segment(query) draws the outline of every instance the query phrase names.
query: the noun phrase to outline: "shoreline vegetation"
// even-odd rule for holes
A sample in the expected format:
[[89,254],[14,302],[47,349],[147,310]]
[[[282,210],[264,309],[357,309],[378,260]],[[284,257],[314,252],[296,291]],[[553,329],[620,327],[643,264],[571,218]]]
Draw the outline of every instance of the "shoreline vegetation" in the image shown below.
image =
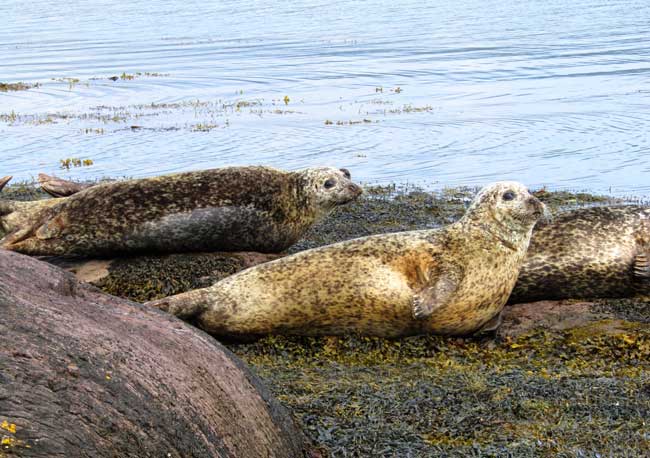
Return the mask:
[[[650,298],[640,297],[631,299],[570,300],[509,306],[503,327],[496,336],[461,338],[421,336],[391,340],[356,336],[313,338],[271,336],[254,343],[227,346],[260,376],[276,398],[292,411],[306,433],[332,457],[442,456],[447,457],[644,457],[650,454]],[[366,187],[366,194],[357,201],[337,209],[290,249],[290,253],[369,234],[429,228],[451,223],[462,215],[475,189],[457,188],[431,192],[398,185],[385,187]],[[110,266],[109,281],[94,283],[106,292],[141,302],[206,285],[243,267],[204,254],[150,256],[146,262],[129,263],[119,259]],[[580,206],[628,203],[624,201],[583,193],[553,192],[542,189],[535,193],[555,212]],[[29,182],[10,185],[0,195],[1,199],[38,199],[46,196]]]
[[[80,78],[69,77],[55,78],[49,79],[53,82],[69,84],[68,85],[71,90],[75,85],[81,83],[89,86],[89,81],[112,81],[114,82],[119,80],[128,81],[139,78],[150,77],[167,77],[171,75],[167,73],[151,72],[136,72],[132,73],[122,72],[121,74],[104,77],[92,77],[83,82]],[[12,82],[8,83],[4,82],[0,82],[0,92],[19,91],[28,90],[34,88],[42,87],[45,83],[39,82],[35,83],[23,82]]]

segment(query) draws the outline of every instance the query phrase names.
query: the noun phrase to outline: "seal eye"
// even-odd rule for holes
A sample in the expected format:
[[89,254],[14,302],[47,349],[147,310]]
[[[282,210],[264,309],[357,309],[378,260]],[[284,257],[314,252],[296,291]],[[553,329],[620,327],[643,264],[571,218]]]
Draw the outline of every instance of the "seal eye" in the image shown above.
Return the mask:
[[342,172],[347,179],[351,179],[351,175],[348,169],[343,168],[339,170]]
[[330,189],[334,187],[336,183],[336,180],[330,178],[324,182],[324,186],[326,189]]
[[507,191],[502,195],[502,199],[505,201],[510,201],[514,199],[516,195],[513,191]]

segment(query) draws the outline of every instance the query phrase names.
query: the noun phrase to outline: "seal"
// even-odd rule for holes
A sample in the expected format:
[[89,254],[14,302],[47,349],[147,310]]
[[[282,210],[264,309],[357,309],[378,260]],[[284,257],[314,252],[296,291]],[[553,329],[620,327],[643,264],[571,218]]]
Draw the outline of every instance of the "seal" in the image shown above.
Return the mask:
[[0,247],[32,255],[110,255],[118,253],[159,253],[197,251],[238,251],[281,252],[297,241],[307,229],[337,206],[352,201],[362,193],[361,187],[351,182],[349,170],[328,167],[310,168],[292,173],[267,167],[252,166],[214,169],[148,178],[98,184],[66,197],[48,200],[49,204],[4,202],[0,206],[0,223],[7,234],[0,242]]
[[609,206],[586,208],[560,213],[552,222],[538,225],[533,234],[527,256],[508,303],[519,303],[546,300],[629,297],[638,294],[650,295],[650,208],[633,205],[629,206]]
[[545,206],[517,182],[500,182],[488,186],[481,190],[461,220],[440,229],[402,232],[369,236],[305,251],[248,269],[219,281],[210,287],[191,291],[147,303],[194,323],[211,334],[231,340],[251,340],[266,334],[337,335],[352,333],[388,337],[433,333],[448,335],[463,335],[498,325],[498,317],[516,281],[535,223],[546,211]]

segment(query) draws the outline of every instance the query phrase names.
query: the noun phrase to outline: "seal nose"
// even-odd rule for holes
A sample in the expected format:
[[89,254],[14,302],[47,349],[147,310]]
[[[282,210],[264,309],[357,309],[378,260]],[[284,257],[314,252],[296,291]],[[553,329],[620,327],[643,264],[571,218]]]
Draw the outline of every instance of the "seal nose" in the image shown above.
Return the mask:
[[350,183],[348,186],[348,189],[352,195],[353,194],[356,197],[360,196],[363,192],[363,190],[361,187],[354,183]]
[[552,218],[547,206],[543,203],[536,197],[531,195],[528,199],[527,202],[530,208],[533,209],[533,215],[540,219],[541,221],[545,222],[549,222]]

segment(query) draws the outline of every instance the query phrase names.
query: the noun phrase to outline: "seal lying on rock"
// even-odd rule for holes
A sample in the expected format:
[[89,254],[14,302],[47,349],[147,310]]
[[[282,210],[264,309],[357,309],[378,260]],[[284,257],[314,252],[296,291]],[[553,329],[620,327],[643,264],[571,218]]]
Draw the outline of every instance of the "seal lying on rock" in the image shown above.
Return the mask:
[[534,230],[527,256],[509,301],[513,303],[572,298],[627,297],[637,294],[650,294],[650,208],[637,206],[611,206],[580,209],[560,214],[552,223],[540,225]]
[[234,251],[279,252],[291,246],[316,221],[337,206],[351,201],[361,194],[362,188],[351,182],[348,170],[324,167],[288,172],[266,167],[230,167],[149,178],[100,184],[83,190],[69,197],[51,200],[50,204],[5,202],[0,201],[0,224],[8,234],[0,242],[0,247],[32,255],[104,255],[140,252]]
[[351,333],[390,337],[428,333],[463,335],[497,324],[497,319],[514,285],[526,252],[533,227],[540,216],[545,213],[545,206],[519,183],[501,182],[485,187],[477,196],[465,215],[457,222],[441,229],[415,231],[369,236],[302,252],[248,269],[216,283],[211,287],[192,291],[148,303],[185,319],[192,319],[198,326],[215,335],[245,341],[269,333],[309,335],[333,335]]

